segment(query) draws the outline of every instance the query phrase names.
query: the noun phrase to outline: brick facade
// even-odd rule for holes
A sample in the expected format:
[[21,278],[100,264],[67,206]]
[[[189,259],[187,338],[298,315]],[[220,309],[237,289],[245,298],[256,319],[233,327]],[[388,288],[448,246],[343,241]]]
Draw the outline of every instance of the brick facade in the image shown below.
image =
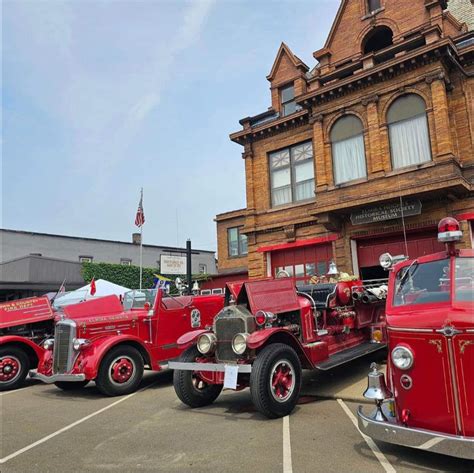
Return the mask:
[[[245,162],[247,209],[217,216],[219,255],[219,270],[241,267],[244,261],[227,258],[227,227],[241,223],[248,238],[247,264],[250,278],[272,275],[272,251],[261,251],[262,247],[279,244],[294,248],[319,238],[330,237],[332,257],[340,270],[359,274],[357,254],[360,241],[372,237],[383,245],[383,236],[403,239],[403,223],[411,239],[421,234],[420,241],[436,234],[435,224],[445,215],[463,215],[464,245],[471,246],[472,227],[469,219],[474,218],[474,111],[473,107],[474,35],[456,8],[456,15],[448,12],[445,0],[381,0],[381,9],[368,13],[366,0],[343,0],[325,45],[313,54],[319,63],[311,70],[282,43],[269,76],[271,109],[257,116],[241,119],[242,130],[232,134],[230,139],[242,145]],[[424,100],[432,160],[408,167],[394,168],[389,136],[388,109],[397,99],[413,93]],[[313,143],[315,197],[298,203],[272,207],[269,161],[269,153],[309,140]],[[331,134],[332,127],[338,119],[350,115],[361,119],[367,176],[341,184],[335,184]],[[350,218],[356,213],[377,205],[398,203],[414,199],[421,204],[421,212],[417,215],[364,224],[353,225]],[[298,109],[293,113],[283,117],[281,105],[281,86],[293,83]],[[391,32],[390,43],[380,49],[367,46],[371,36],[384,30]]]

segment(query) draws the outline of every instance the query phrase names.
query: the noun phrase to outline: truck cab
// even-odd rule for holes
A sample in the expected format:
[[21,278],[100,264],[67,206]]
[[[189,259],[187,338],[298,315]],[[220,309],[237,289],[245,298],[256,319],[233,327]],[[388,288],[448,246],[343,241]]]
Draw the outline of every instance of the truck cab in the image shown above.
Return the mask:
[[386,312],[389,354],[386,379],[376,366],[372,365],[365,397],[375,401],[376,409],[370,414],[366,414],[361,407],[358,414],[360,430],[375,439],[463,458],[474,459],[474,250],[457,249],[455,244],[461,237],[458,224],[453,218],[445,218],[439,224],[439,240],[446,243],[446,251],[398,263],[390,271]]
[[126,292],[122,302],[117,296],[113,295],[64,307],[55,326],[54,338],[46,340],[44,344],[45,353],[39,363],[37,371],[30,372],[30,376],[49,384],[54,383],[60,388],[66,390],[75,389],[86,385],[89,381],[94,380],[98,388],[102,393],[110,396],[127,394],[136,390],[142,379],[144,368],[159,371],[167,367],[168,361],[178,357],[181,351],[175,342],[177,338],[190,329],[202,328],[211,323],[214,316],[223,306],[223,296],[195,296],[165,297],[163,290],[151,289]]

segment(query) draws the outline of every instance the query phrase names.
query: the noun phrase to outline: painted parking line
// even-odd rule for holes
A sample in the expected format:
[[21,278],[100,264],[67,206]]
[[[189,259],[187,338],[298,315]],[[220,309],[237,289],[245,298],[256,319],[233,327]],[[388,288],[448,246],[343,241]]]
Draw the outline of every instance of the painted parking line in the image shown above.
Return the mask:
[[10,394],[18,393],[19,392],[28,389],[34,385],[30,385],[32,386],[28,386],[14,390],[2,392],[0,393],[0,397],[3,396]]
[[283,473],[293,473],[292,467],[291,444],[290,433],[289,420],[289,416],[285,416],[283,419]]
[[0,464],[3,464],[12,459],[26,452],[71,429],[119,404],[125,401],[139,393],[147,389],[157,383],[157,380],[155,382],[110,404],[78,420],[46,436],[33,443],[22,448],[5,457],[0,459]]
[[360,431],[356,417],[354,415],[347,405],[341,399],[337,399],[337,401],[354,425],[369,447],[372,451],[375,457],[377,458],[381,465],[387,473],[396,473],[395,468],[391,464],[372,439]]

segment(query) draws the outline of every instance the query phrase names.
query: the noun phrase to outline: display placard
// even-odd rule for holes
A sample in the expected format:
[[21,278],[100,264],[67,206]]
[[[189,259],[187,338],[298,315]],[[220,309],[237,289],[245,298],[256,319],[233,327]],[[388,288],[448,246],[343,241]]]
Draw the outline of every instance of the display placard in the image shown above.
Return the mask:
[[165,274],[182,275],[186,274],[186,256],[162,255],[160,257],[160,270],[161,274]]

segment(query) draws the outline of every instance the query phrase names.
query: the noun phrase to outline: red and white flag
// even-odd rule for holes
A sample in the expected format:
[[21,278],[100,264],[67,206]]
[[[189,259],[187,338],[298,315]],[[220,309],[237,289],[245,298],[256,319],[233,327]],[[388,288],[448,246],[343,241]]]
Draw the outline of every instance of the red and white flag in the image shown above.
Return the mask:
[[145,222],[145,217],[143,207],[143,189],[142,189],[137,211],[135,219],[135,224],[137,227],[141,227]]
[[91,296],[94,296],[96,292],[96,288],[95,277],[93,277],[90,283],[90,292]]

